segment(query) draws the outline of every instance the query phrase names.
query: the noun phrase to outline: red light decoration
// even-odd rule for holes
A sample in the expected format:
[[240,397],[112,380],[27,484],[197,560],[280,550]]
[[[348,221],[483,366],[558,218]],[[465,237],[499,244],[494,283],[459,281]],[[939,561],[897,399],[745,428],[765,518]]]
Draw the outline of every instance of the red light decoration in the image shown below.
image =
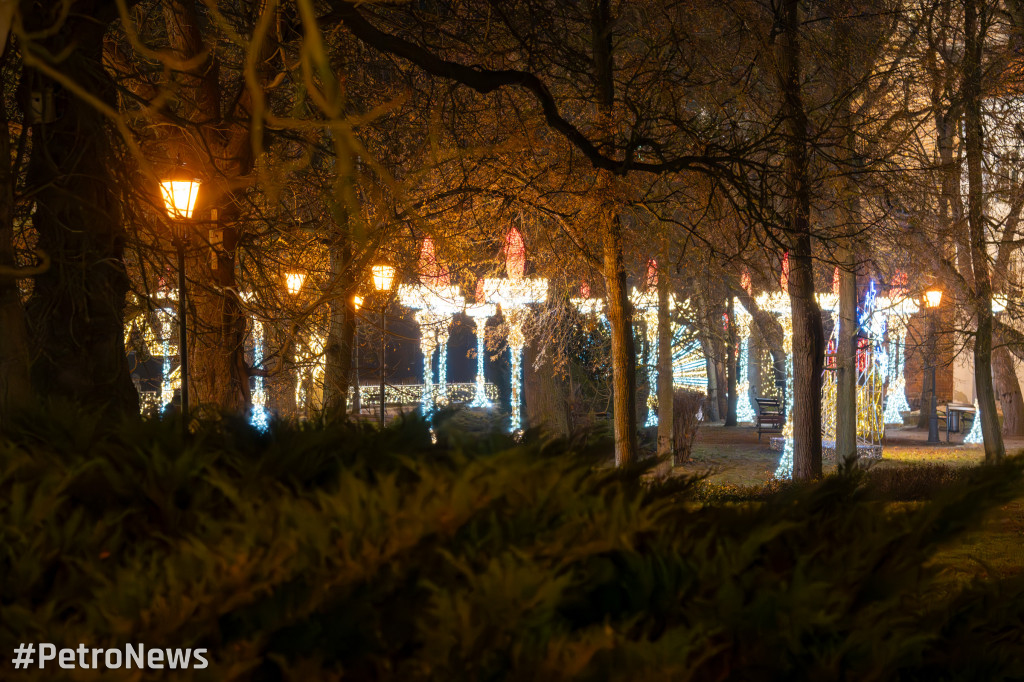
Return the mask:
[[838,267],[834,267],[832,286],[832,291],[834,295],[839,296],[840,294],[840,272]]
[[751,276],[748,270],[744,269],[741,276],[741,285],[742,289],[746,291],[748,295],[752,295],[752,283]]
[[658,283],[658,267],[655,259],[649,259],[647,263],[647,267],[645,279],[645,288],[650,289],[656,288]]
[[586,299],[590,299],[591,289],[589,283],[584,280],[580,287],[580,294],[581,298]]
[[784,252],[782,260],[781,269],[780,285],[783,292],[787,292],[788,290],[789,275],[790,271],[788,252]]
[[507,276],[511,279],[521,279],[525,273],[526,256],[525,249],[525,243],[521,234],[518,229],[512,227],[507,234],[504,247],[504,251],[506,260],[506,270]]
[[908,291],[907,287],[908,281],[908,276],[906,272],[897,270],[892,279],[890,289],[890,296],[893,298],[900,298],[905,297]]
[[450,284],[450,276],[446,269],[441,266],[437,259],[433,242],[431,238],[427,237],[422,242],[419,259],[419,271],[421,282],[426,285],[431,286],[446,286]]

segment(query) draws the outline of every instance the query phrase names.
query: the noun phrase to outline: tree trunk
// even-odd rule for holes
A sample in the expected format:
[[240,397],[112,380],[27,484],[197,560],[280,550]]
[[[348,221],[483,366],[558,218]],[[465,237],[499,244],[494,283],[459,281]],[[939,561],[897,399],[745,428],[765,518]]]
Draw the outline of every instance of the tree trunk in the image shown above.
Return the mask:
[[738,398],[737,394],[738,382],[736,360],[737,333],[735,319],[735,309],[733,297],[729,296],[727,302],[728,328],[726,350],[727,396],[727,405],[725,423],[727,427],[737,425],[737,404]]
[[636,413],[636,400],[635,353],[632,318],[632,306],[628,298],[627,279],[622,256],[622,226],[617,214],[604,213],[603,246],[604,274],[607,292],[607,315],[611,333],[611,357],[613,368],[613,410],[616,466],[625,466],[633,464],[638,460]]
[[332,275],[331,289],[334,294],[330,301],[330,322],[327,342],[325,346],[325,370],[323,394],[323,412],[331,417],[345,418],[350,386],[354,384],[352,374],[353,349],[355,338],[356,313],[354,298],[357,287],[353,275],[352,249],[346,211],[337,216],[339,224],[335,240],[330,249],[330,264]]
[[705,412],[704,421],[709,422],[716,422],[720,419],[718,394],[720,389],[719,386],[717,369],[713,360],[713,347],[710,342],[706,341],[702,344],[705,354],[706,373],[708,378],[707,391],[707,399],[704,405]]
[[837,393],[836,414],[836,455],[840,462],[857,455],[856,442],[857,410],[856,387],[857,382],[856,347],[857,321],[856,317],[857,299],[856,264],[852,249],[844,247],[841,252],[839,307],[836,366]]
[[1008,349],[1002,346],[993,350],[994,383],[998,396],[1003,415],[1002,435],[1006,437],[1015,437],[1024,436],[1024,399],[1016,373],[1014,360]]
[[[31,372],[37,394],[70,399],[117,414],[138,414],[138,397],[129,375],[124,340],[123,313],[129,281],[123,259],[125,238],[118,193],[119,181],[111,171],[119,163],[111,146],[107,120],[96,108],[27,64],[25,79],[43,92],[53,92],[55,118],[31,124],[32,150],[28,168],[28,185],[37,193],[33,225],[38,235],[38,247],[51,257],[51,268],[35,278],[35,286],[25,309],[36,354]],[[96,3],[78,2],[73,13],[60,19],[59,6],[23,18],[29,31],[48,31],[38,44],[52,55],[66,55],[59,66],[61,73],[91,95],[114,107],[114,84],[103,67],[102,54],[105,26]],[[5,326],[1,333],[7,335],[13,329]]]
[[983,208],[984,192],[982,172],[983,138],[981,104],[982,55],[984,36],[978,24],[976,0],[965,0],[965,40],[963,93],[966,135],[966,151],[968,174],[968,221],[975,290],[974,305],[977,322],[977,330],[974,347],[976,392],[982,421],[986,463],[999,463],[1005,458],[1005,450],[999,428],[992,375],[992,294]]
[[531,337],[524,348],[524,383],[523,390],[525,421],[530,427],[538,427],[548,434],[566,438],[570,434],[569,417],[569,406],[565,381],[556,371],[550,355],[544,357],[538,368],[537,361],[542,353],[542,340]]
[[[657,452],[659,456],[672,456],[675,451],[673,424],[674,408],[674,392],[672,335],[669,305],[670,289],[667,267],[663,266],[658,276],[658,312],[657,316],[658,352],[657,362],[658,366],[657,394],[658,400],[658,441]],[[662,257],[662,263],[667,264],[667,259]]]
[[803,105],[800,81],[801,63],[799,40],[800,19],[799,0],[784,0],[780,8],[781,35],[777,52],[778,79],[783,98],[783,113],[788,137],[785,154],[785,178],[790,204],[790,264],[789,289],[793,328],[793,479],[806,480],[820,477],[822,469],[821,422],[821,377],[824,359],[824,338],[820,309],[815,298],[810,223],[810,187],[808,175],[808,120]]

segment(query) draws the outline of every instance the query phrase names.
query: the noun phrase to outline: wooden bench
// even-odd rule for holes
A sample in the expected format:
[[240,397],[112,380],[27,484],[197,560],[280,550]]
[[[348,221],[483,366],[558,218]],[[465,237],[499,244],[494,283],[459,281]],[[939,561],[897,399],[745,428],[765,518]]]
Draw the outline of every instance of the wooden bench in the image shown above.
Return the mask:
[[758,432],[758,442],[763,433],[782,433],[785,425],[785,416],[782,405],[780,400],[776,398],[755,398],[758,408],[758,413],[756,416],[756,425]]

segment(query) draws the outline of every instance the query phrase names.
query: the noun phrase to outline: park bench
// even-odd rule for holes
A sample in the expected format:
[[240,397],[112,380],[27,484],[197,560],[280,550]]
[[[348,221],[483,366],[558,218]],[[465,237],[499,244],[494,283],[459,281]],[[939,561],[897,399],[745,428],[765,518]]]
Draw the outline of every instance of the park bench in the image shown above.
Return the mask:
[[763,433],[782,433],[785,423],[785,416],[782,405],[780,400],[776,398],[766,398],[760,397],[755,399],[758,407],[758,413],[756,417],[756,425],[758,433],[758,442]]

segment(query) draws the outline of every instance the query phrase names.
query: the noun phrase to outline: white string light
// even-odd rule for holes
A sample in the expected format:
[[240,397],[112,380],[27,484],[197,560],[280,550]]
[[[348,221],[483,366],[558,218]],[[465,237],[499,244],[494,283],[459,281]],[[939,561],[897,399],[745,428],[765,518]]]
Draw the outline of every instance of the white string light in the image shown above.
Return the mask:
[[[974,414],[971,428],[965,437],[963,442],[969,444],[980,444],[984,442],[983,433],[981,426],[981,416],[978,401],[974,400]],[[947,413],[947,421],[949,416]]]
[[519,433],[522,429],[521,399],[523,387],[522,358],[525,341],[523,326],[528,305],[545,302],[547,297],[548,282],[546,278],[526,278],[516,279],[484,278],[481,283],[485,303],[499,304],[508,329],[508,342],[510,353],[511,377],[511,401],[510,432]]
[[484,345],[487,320],[496,314],[496,306],[489,304],[474,304],[466,307],[465,314],[474,320],[476,328],[476,345],[477,361],[474,398],[468,405],[474,408],[492,408],[492,403],[488,398],[485,391],[484,354]]
[[[265,381],[263,376],[255,376],[254,381],[254,388],[252,396],[252,412],[250,423],[259,430],[264,431],[269,427],[269,412],[266,406],[267,397],[265,387]],[[263,323],[254,317],[252,330],[253,342],[253,367],[259,367],[263,362],[264,355],[263,334]]]
[[734,311],[735,321],[740,339],[737,367],[737,421],[743,423],[756,421],[756,415],[750,396],[749,369],[749,346],[751,325],[752,319],[749,313],[738,299],[734,299]]

